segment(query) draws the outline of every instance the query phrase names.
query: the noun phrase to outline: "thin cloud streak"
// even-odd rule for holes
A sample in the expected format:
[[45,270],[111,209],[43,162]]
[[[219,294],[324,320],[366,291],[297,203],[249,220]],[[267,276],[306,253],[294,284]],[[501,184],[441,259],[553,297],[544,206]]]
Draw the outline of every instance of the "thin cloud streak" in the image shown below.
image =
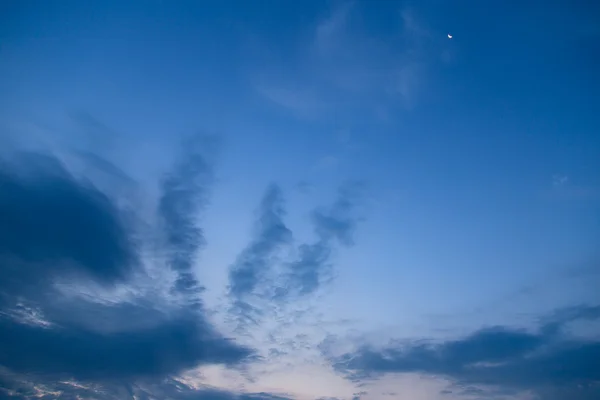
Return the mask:
[[341,187],[338,192],[338,199],[328,208],[320,208],[313,211],[312,220],[313,228],[318,239],[315,243],[301,245],[298,250],[299,254],[298,260],[288,264],[288,271],[285,282],[285,296],[305,296],[316,292],[320,286],[332,278],[331,261],[331,255],[335,248],[336,243],[346,246],[354,245],[353,236],[358,220],[356,213],[356,209],[362,199],[364,188],[361,183],[353,182]]
[[[308,65],[286,80],[264,82],[256,88],[260,95],[290,110],[300,117],[309,119],[326,118],[332,113],[353,109],[369,112],[373,118],[381,113],[382,105],[388,110],[397,109],[410,110],[418,104],[426,85],[429,67],[450,55],[447,46],[441,41],[436,41],[434,32],[420,21],[414,10],[407,8],[397,10],[397,30],[392,43],[382,41],[372,36],[360,17],[362,5],[348,2],[332,8],[329,15],[317,22],[311,35],[312,39],[299,50],[305,56],[301,65]],[[308,94],[306,87],[315,89]],[[290,80],[296,85],[289,85]]]

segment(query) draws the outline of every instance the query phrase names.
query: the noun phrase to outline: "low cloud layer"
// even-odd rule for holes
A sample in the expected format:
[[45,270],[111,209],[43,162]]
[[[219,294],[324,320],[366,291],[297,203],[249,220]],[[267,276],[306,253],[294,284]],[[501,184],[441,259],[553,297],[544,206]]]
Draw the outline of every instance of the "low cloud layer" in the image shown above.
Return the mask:
[[[209,323],[199,301],[195,299],[194,307],[181,307],[158,295],[135,294],[135,283],[146,275],[141,255],[142,247],[131,224],[131,216],[125,214],[110,196],[100,191],[90,182],[76,177],[53,155],[15,152],[0,163],[0,280],[0,365],[11,373],[24,375],[34,381],[51,379],[102,382],[116,379],[122,381],[165,377],[202,364],[234,364],[243,361],[251,352],[223,337]],[[198,286],[192,272],[193,257],[202,243],[200,231],[194,225],[194,219],[209,169],[199,152],[191,152],[165,180],[160,211],[163,220],[169,266],[178,273],[174,287],[187,296],[188,289]],[[94,290],[112,294],[112,300],[93,295]],[[118,289],[131,288],[127,297]]]
[[600,308],[583,306],[557,312],[534,333],[507,327],[497,327],[485,328],[460,339],[436,343],[425,340],[419,340],[406,343],[393,343],[382,348],[362,347],[358,351],[347,354],[337,359],[336,367],[358,381],[374,379],[384,374],[397,373],[417,373],[449,379],[458,388],[455,393],[468,394],[476,389],[483,394],[492,394],[500,390],[506,393],[516,394],[520,392],[534,393],[544,399],[567,398],[577,400],[587,400],[600,396],[600,337],[596,336],[590,339],[578,338],[568,334],[569,323],[584,320],[595,320],[600,318]]
[[[60,274],[83,274],[100,283],[108,285],[124,281],[140,263],[130,234],[118,209],[108,197],[87,182],[76,180],[56,158],[44,155],[23,153],[12,161],[0,160],[0,185],[2,192],[0,199],[0,256],[6,266],[1,270],[3,291],[14,295],[32,285],[42,284]],[[8,266],[8,258],[24,266],[19,268]]]
[[[183,146],[171,167],[160,180],[155,220],[143,220],[129,201],[125,210],[115,194],[74,172],[74,167],[51,153],[10,152],[0,163],[0,214],[6,223],[0,226],[0,308],[0,376],[5,396],[11,398],[58,397],[120,398],[134,395],[138,398],[170,397],[175,398],[271,399],[280,397],[265,393],[241,395],[208,387],[191,387],[173,379],[183,372],[204,365],[242,366],[256,359],[252,350],[224,337],[211,323],[201,299],[203,287],[195,271],[199,252],[206,244],[205,234],[197,222],[206,208],[214,178],[214,155],[217,144],[213,139],[197,138]],[[357,222],[356,209],[362,194],[361,184],[344,184],[331,205],[314,209],[311,214],[315,242],[294,244],[292,230],[286,226],[284,192],[275,184],[268,186],[258,208],[254,235],[230,269],[228,291],[232,314],[242,328],[254,322],[260,324],[260,317],[271,307],[293,307],[293,302],[317,292],[332,276],[332,256],[337,246],[351,246]],[[120,181],[126,174],[102,156],[94,154],[93,161],[85,166],[86,175],[101,165],[103,174],[115,174]]]
[[[155,398],[284,399],[267,393],[241,394],[203,386],[189,386],[175,379],[183,372],[199,366],[219,364],[234,367],[259,360],[257,353],[226,338],[212,325],[201,299],[203,287],[196,277],[197,258],[207,239],[197,221],[207,206],[214,175],[214,142],[204,139],[186,145],[160,183],[156,223],[137,223],[137,213],[122,208],[113,196],[73,172],[65,162],[50,154],[14,152],[0,161],[0,278],[0,378],[5,398],[124,398]],[[599,320],[600,308],[582,306],[562,309],[542,319],[537,330],[521,330],[504,326],[487,327],[461,338],[439,342],[422,339],[392,343],[381,348],[365,346],[341,356],[328,357],[335,369],[359,387],[388,374],[416,374],[444,379],[451,384],[439,396],[490,396],[532,393],[543,399],[591,400],[600,395],[600,342],[598,336],[574,336],[569,329],[575,322]],[[335,276],[332,263],[336,250],[353,245],[365,186],[352,182],[341,186],[332,204],[311,210],[310,219],[314,236],[313,242],[295,243],[291,228],[287,226],[284,193],[275,183],[267,188],[258,206],[254,234],[229,270],[228,304],[239,329],[260,324],[272,307],[288,326],[298,313],[293,303],[313,296]],[[148,290],[149,263],[164,274],[165,281]],[[280,345],[295,349],[304,341],[300,337]],[[159,238],[149,246],[142,238]],[[166,281],[170,289],[160,292]],[[110,169],[122,173],[115,165]]]

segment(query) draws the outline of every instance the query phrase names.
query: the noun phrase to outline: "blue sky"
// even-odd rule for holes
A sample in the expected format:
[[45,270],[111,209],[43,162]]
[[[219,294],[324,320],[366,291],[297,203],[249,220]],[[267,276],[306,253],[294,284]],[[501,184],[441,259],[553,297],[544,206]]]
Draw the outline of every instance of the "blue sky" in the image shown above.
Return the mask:
[[593,399],[600,394],[600,299],[596,291],[600,282],[600,123],[597,94],[600,89],[600,8],[591,1],[517,2],[489,1],[130,1],[6,1],[0,7],[0,326],[0,398],[272,399]]

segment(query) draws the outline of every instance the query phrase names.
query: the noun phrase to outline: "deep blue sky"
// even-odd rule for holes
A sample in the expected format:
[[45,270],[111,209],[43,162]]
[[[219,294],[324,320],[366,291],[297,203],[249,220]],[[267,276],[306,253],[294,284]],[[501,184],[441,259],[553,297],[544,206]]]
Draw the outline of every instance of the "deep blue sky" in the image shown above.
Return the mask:
[[100,398],[228,398],[449,399],[591,399],[600,394],[600,310],[600,116],[600,7],[596,1],[298,1],[8,1],[0,5],[0,344],[0,397],[27,398],[44,392],[51,399],[66,395]]

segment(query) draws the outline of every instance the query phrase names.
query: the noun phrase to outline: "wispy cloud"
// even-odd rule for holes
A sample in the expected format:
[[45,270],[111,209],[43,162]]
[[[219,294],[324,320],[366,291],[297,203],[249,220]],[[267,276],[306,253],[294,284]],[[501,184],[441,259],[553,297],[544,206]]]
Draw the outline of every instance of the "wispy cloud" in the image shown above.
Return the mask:
[[[358,219],[355,214],[357,206],[362,196],[363,187],[361,183],[353,182],[342,186],[339,190],[337,199],[331,206],[318,208],[312,211],[311,221],[317,239],[314,243],[298,245],[296,260],[289,260],[284,253],[281,257],[275,257],[283,247],[292,243],[292,232],[283,222],[284,213],[282,193],[278,186],[272,185],[267,189],[260,206],[255,231],[255,237],[241,253],[229,272],[229,296],[232,303],[232,310],[241,326],[260,323],[261,315],[265,310],[260,307],[272,308],[284,305],[298,296],[305,297],[317,291],[321,285],[333,278],[331,259],[336,244],[350,247],[353,243],[353,235]],[[257,302],[263,306],[255,306]]]
[[267,295],[270,288],[264,284],[273,283],[275,256],[282,246],[290,242],[292,238],[292,233],[286,226],[283,220],[285,213],[283,196],[280,188],[273,184],[267,189],[259,207],[255,238],[239,255],[235,264],[231,266],[229,277],[229,294],[233,300],[233,312],[241,319],[241,323],[248,322],[254,310],[253,306],[248,302],[252,297]]
[[556,187],[564,185],[568,182],[569,178],[567,175],[561,174],[556,174],[552,176],[552,185]]
[[291,232],[283,222],[284,212],[281,189],[275,185],[271,185],[267,190],[261,202],[257,230],[257,238],[242,252],[230,273],[230,293],[237,298],[253,293],[257,285],[265,277],[261,275],[269,272],[270,262],[274,252],[282,245],[291,241]]
[[[268,376],[281,376],[296,382],[301,377],[291,378],[292,371],[303,371],[311,365],[321,368],[339,381],[335,384],[340,388],[348,384],[334,375],[314,345],[331,325],[318,311],[314,303],[335,278],[334,255],[339,246],[353,246],[354,240],[353,235],[359,221],[359,208],[364,192],[364,184],[357,182],[350,182],[341,186],[332,204],[314,209],[309,216],[315,238],[313,243],[294,243],[292,233],[285,223],[283,196],[279,187],[273,184],[267,189],[258,210],[253,237],[232,266],[229,273],[228,301],[229,307],[228,314],[234,331],[255,345],[260,355],[260,361],[247,372],[265,384],[274,380]],[[298,384],[293,384],[296,390],[300,390]],[[329,387],[323,382],[321,389]]]
[[168,264],[177,275],[175,286],[176,290],[187,295],[198,293],[202,289],[196,279],[193,267],[198,250],[206,243],[201,229],[196,222],[200,213],[207,204],[209,187],[213,180],[213,168],[210,158],[214,154],[216,143],[213,138],[203,137],[192,137],[182,146],[183,156],[177,160],[175,167],[164,179],[162,183],[162,194],[159,201],[158,212],[161,218],[162,230],[166,244]]
[[600,197],[600,186],[597,182],[583,183],[577,181],[566,174],[554,174],[552,177],[552,182],[553,196],[564,200],[587,201],[597,201]]
[[318,91],[314,91],[304,87],[300,88],[292,86],[285,86],[285,84],[265,83],[257,87],[258,92],[272,103],[278,106],[288,110],[298,117],[311,119],[319,116],[331,108],[331,104],[319,95]]
[[283,79],[258,86],[258,92],[265,97],[303,117],[326,117],[329,113],[354,110],[374,116],[381,113],[381,109],[406,109],[414,107],[418,102],[428,78],[430,66],[441,61],[444,53],[448,51],[443,41],[445,34],[437,34],[422,21],[415,10],[407,8],[395,9],[396,18],[394,34],[384,38],[373,34],[362,17],[362,8],[370,5],[363,3],[345,2],[332,8],[327,16],[315,22],[310,40],[301,45],[297,52],[302,59],[292,61],[298,66]]
[[288,264],[289,271],[285,279],[285,296],[296,295],[307,295],[317,291],[321,284],[331,278],[331,271],[330,258],[336,243],[347,246],[353,245],[353,235],[358,219],[356,215],[356,208],[362,196],[363,185],[355,182],[342,186],[339,190],[337,199],[330,207],[315,209],[312,214],[312,223],[318,240],[311,244],[302,244],[298,249],[298,259]]
[[[360,183],[343,184],[332,204],[314,209],[310,215],[315,242],[294,244],[291,230],[284,221],[286,213],[283,192],[277,185],[269,185],[260,203],[252,239],[240,253],[229,274],[228,299],[233,306],[230,312],[240,324],[250,327],[252,318],[268,338],[252,345],[269,345],[263,359],[255,357],[265,349],[252,350],[224,337],[211,322],[202,302],[202,284],[196,276],[197,255],[207,242],[198,220],[206,209],[214,174],[215,142],[202,137],[186,143],[159,183],[155,220],[141,221],[135,206],[124,209],[108,186],[101,188],[73,172],[52,154],[15,152],[0,161],[0,214],[7,223],[0,226],[0,339],[4,345],[0,350],[1,377],[9,393],[29,393],[25,399],[42,393],[50,397],[76,395],[94,398],[161,396],[187,398],[204,395],[228,399],[279,398],[269,393],[242,394],[201,386],[195,389],[168,379],[183,372],[207,365],[225,365],[229,368],[269,360],[283,363],[263,367],[272,372],[294,361],[317,360],[318,349],[311,349],[311,334],[321,335],[325,321],[309,302],[334,277],[333,256],[338,248],[353,245],[363,187]],[[104,157],[93,153],[81,159],[94,168],[134,181]],[[157,270],[161,272],[160,282],[149,283]],[[148,385],[148,381],[172,382],[164,385]],[[258,367],[251,372],[263,377],[264,370]],[[320,369],[330,371],[320,360]]]
[[343,38],[344,31],[352,10],[356,5],[352,2],[345,2],[332,10],[328,16],[320,21],[319,22],[314,30],[314,46],[317,51],[324,56],[326,56],[334,51],[338,51],[340,42]]

